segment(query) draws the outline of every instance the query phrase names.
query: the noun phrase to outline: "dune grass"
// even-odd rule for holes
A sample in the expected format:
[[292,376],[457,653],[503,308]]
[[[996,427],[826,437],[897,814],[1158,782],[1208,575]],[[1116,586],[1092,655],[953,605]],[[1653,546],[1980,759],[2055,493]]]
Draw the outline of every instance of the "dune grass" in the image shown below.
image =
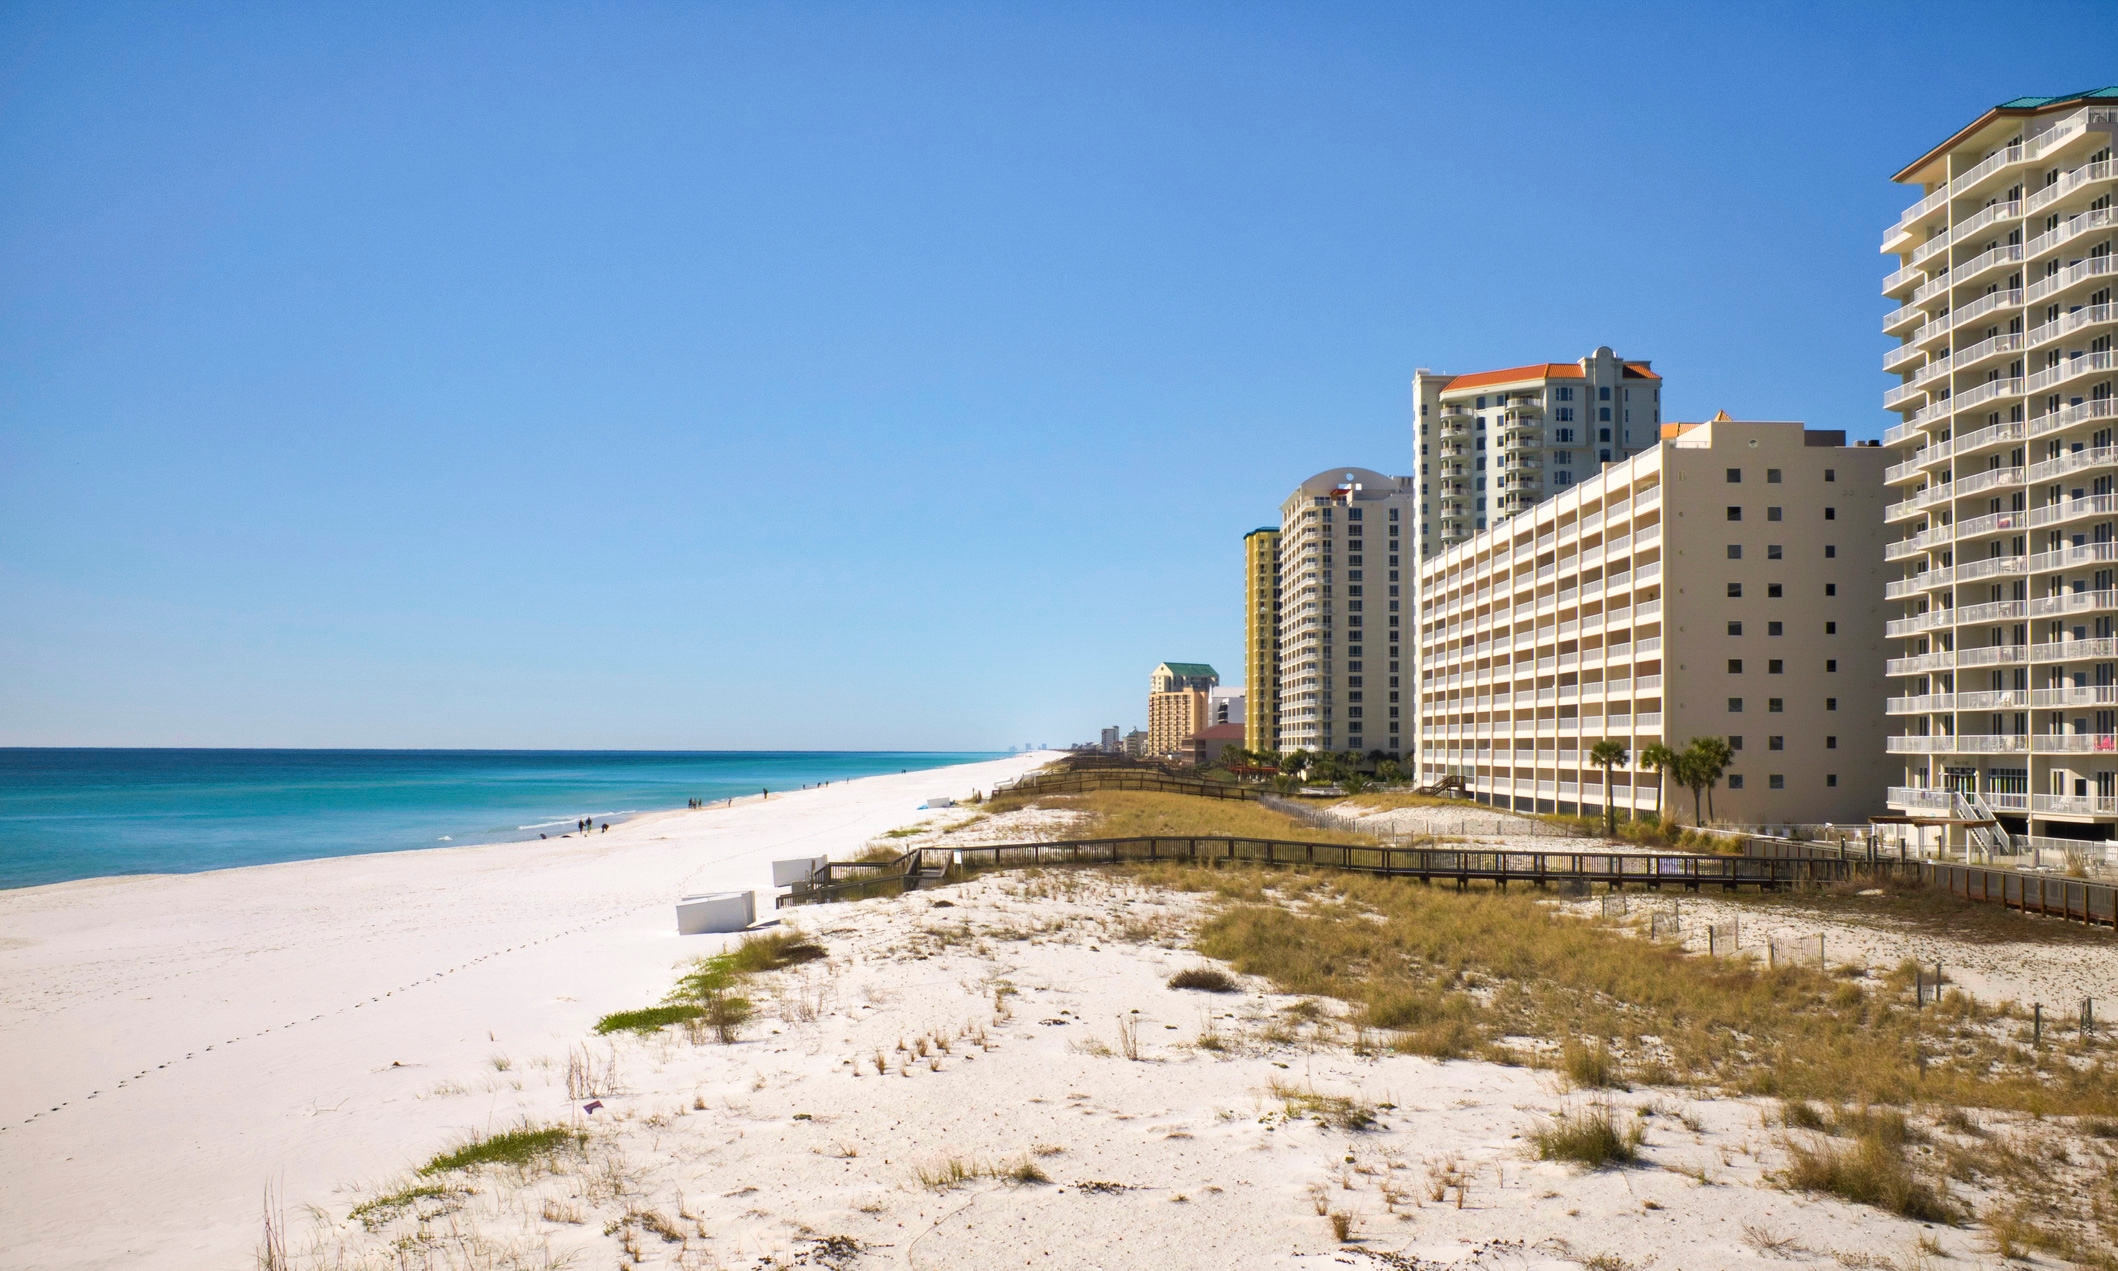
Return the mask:
[[594,1027],[596,1034],[603,1035],[618,1032],[650,1034],[672,1025],[680,1024],[700,1016],[703,1012],[697,1004],[685,1003],[612,1013],[601,1018]]
[[594,1032],[604,1035],[623,1031],[647,1036],[674,1025],[686,1025],[695,1035],[708,1030],[725,1044],[738,1040],[741,1027],[752,1017],[753,1004],[733,990],[750,975],[824,958],[827,951],[794,929],[745,936],[735,948],[714,956],[696,960],[660,1006],[611,1013],[598,1020]]
[[1224,972],[1211,966],[1196,966],[1177,971],[1167,982],[1171,989],[1203,991],[1217,993],[1230,993],[1240,991],[1240,984]]
[[525,1167],[547,1162],[560,1154],[580,1152],[588,1139],[584,1132],[565,1126],[537,1127],[526,1123],[513,1129],[489,1136],[476,1136],[453,1150],[439,1154],[417,1171],[423,1177],[493,1165]]
[[1039,807],[1068,809],[1089,814],[1090,824],[1067,834],[1069,838],[1218,836],[1371,845],[1377,841],[1371,836],[1313,826],[1250,801],[1175,794],[1121,791],[1098,791],[1079,794],[1046,796],[1034,800]]
[[1607,1104],[1599,1104],[1589,1108],[1563,1112],[1551,1126],[1535,1131],[1531,1136],[1540,1159],[1567,1161],[1595,1170],[1634,1163],[1645,1137],[1643,1128],[1637,1124],[1619,1130],[1612,1108]]

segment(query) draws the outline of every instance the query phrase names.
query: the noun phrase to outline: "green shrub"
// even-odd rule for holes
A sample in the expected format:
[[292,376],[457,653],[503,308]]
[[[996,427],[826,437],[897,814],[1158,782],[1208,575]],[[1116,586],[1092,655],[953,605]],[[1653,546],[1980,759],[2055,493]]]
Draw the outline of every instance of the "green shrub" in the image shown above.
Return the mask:
[[579,1151],[586,1142],[586,1133],[565,1126],[535,1127],[526,1124],[496,1135],[475,1137],[452,1151],[437,1155],[417,1172],[423,1176],[490,1165],[527,1166],[548,1160],[562,1153]]
[[593,1029],[598,1034],[609,1034],[614,1032],[653,1033],[665,1027],[696,1018],[702,1014],[701,1007],[686,1003],[612,1013],[601,1018]]

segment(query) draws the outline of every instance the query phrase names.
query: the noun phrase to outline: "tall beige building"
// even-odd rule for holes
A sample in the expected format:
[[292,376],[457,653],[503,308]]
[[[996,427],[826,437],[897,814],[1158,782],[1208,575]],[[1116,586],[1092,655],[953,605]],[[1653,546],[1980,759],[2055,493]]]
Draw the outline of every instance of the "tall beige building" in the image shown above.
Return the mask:
[[1244,539],[1245,575],[1245,671],[1247,686],[1244,711],[1245,748],[1254,752],[1278,751],[1279,625],[1280,616],[1279,531],[1269,526],[1251,531]]
[[1415,447],[1419,457],[1419,556],[1427,557],[1524,511],[1590,477],[1602,467],[1655,444],[1660,423],[1661,380],[1646,361],[1625,361],[1603,346],[1575,363],[1544,363],[1452,376],[1419,369],[1413,383]]
[[1411,612],[1411,528],[1417,508],[1416,478],[1388,476],[1361,468],[1330,469],[1305,481],[1282,505],[1278,563],[1280,583],[1278,749],[1400,755],[1411,745],[1409,684],[1405,681],[1410,650],[1400,641]]
[[1178,753],[1182,740],[1210,724],[1210,694],[1219,684],[1219,674],[1208,664],[1164,661],[1151,672],[1147,753],[1159,757]]
[[[1603,804],[1602,772],[1587,763],[1588,748],[1605,737],[1624,743],[1636,762],[1614,774],[1613,802],[1620,810],[1655,808],[1658,778],[1636,763],[1642,748],[1659,742],[1681,750],[1693,737],[1725,736],[1737,750],[1736,761],[1714,798],[1715,815],[1727,822],[1861,822],[1880,805],[1885,779],[1882,718],[1882,450],[1793,422],[1734,422],[1723,416],[1704,424],[1662,426],[1663,440],[1419,564],[1419,770],[1426,780],[1459,772],[1478,801],[1533,811],[1593,811]],[[1692,816],[1690,795],[1670,789],[1686,821]]]
[[1882,289],[1895,303],[1882,328],[1900,341],[1883,363],[1900,381],[1883,399],[1903,420],[1883,437],[1896,462],[1887,472],[1891,612],[1890,806],[1928,815],[1982,803],[2014,831],[2058,838],[2118,837],[2118,505],[2112,337],[2114,210],[2113,132],[2118,130],[2118,87],[2057,98],[2018,98],[1986,112],[1895,175],[1922,194],[1886,232],[1881,249],[1895,261]]

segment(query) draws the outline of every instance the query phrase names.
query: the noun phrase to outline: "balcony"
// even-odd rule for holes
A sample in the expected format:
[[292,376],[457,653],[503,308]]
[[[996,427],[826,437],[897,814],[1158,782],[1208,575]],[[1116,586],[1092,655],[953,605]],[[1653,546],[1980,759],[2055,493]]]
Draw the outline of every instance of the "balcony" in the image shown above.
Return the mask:
[[1881,292],[1885,297],[1894,297],[1909,287],[1915,287],[1924,283],[1929,279],[1923,266],[1915,264],[1903,267],[1888,275],[1883,281]]
[[2114,175],[2114,164],[2108,161],[2083,165],[2064,174],[2059,181],[2032,194],[2025,201],[2025,213],[2034,213],[2069,195],[2086,183],[2111,180]]
[[1926,674],[1931,672],[1953,670],[1956,664],[1956,652],[1946,650],[1886,660],[1886,675],[1895,677]]
[[2031,567],[2035,572],[2061,571],[2071,568],[2082,568],[2090,565],[2118,561],[2118,543],[2101,542],[2037,553],[2030,557]]
[[1954,364],[1960,370],[1971,370],[1976,364],[1991,358],[2006,356],[2023,351],[2026,346],[2025,336],[2020,332],[1998,334],[1957,351],[1953,357]]
[[2027,661],[2027,644],[1999,644],[1959,650],[1955,653],[1958,666],[1965,668],[2020,663]]
[[1917,440],[1925,434],[1920,420],[1908,419],[1903,422],[1893,426],[1884,432],[1882,440],[1884,446],[1893,448]]
[[2118,257],[2107,255],[2081,260],[2054,273],[2039,279],[2026,289],[2027,303],[2037,303],[2090,280],[2107,277],[2113,273]]
[[1891,787],[1887,790],[1886,801],[1890,807],[1907,811],[1948,812],[1952,806],[1952,791],[1928,788]]
[[1892,250],[1887,244],[1911,230],[1929,215],[1945,208],[1950,196],[1949,188],[1945,185],[1933,191],[1911,206],[1901,215],[1900,220],[1886,232],[1884,251]]
[[1911,263],[1915,265],[1922,264],[1947,250],[1953,238],[1951,231],[1945,228],[1916,246],[1911,253]]
[[2056,617],[2118,608],[2118,590],[2084,590],[2036,598],[2029,601],[2030,616],[2038,618]]
[[1505,405],[1504,410],[1509,421],[1534,419],[1543,416],[1543,405],[1538,399],[1531,397],[1509,398]]
[[2055,458],[2038,462],[2029,467],[2029,480],[2040,482],[2086,468],[2105,467],[2118,462],[2118,447],[2097,447],[2075,450]]
[[1927,317],[1925,310],[1919,304],[1907,304],[1885,314],[1882,320],[1881,329],[1886,334],[1901,335],[1908,331],[1916,322],[1923,325]]
[[2073,640],[2059,640],[2037,643],[2030,646],[2032,661],[2039,663],[2059,663],[2118,658],[2118,638],[2105,637]]
[[2109,373],[2113,368],[2113,353],[2108,350],[2072,356],[2064,360],[2059,365],[2040,370],[2027,378],[2029,392],[2039,392],[2080,376]]
[[1898,373],[1908,362],[1926,355],[1926,351],[1914,343],[1907,343],[1890,350],[1883,359],[1883,369],[1888,373]]
[[2096,495],[2069,499],[2030,510],[2027,515],[2027,525],[2034,527],[2060,523],[2080,518],[2118,515],[2118,495]]
[[1960,265],[1947,276],[1952,287],[1973,284],[1979,277],[1993,270],[2020,265],[2024,259],[2024,244],[2004,244],[1999,245]]
[[2118,796],[2100,796],[2035,795],[2034,800],[2034,810],[2039,813],[2054,815],[2079,816],[2108,816],[2118,812]]
[[2024,480],[2024,469],[2020,467],[2003,467],[1989,469],[1958,479],[1953,483],[1954,493],[1952,497],[1965,497],[1993,489],[2022,484]]
[[2108,733],[2079,733],[2075,734],[2039,734],[2034,739],[2034,752],[2067,754],[2078,753],[2105,753],[2118,751],[2118,737]]
[[1947,188],[1951,198],[1962,197],[1974,190],[1982,183],[2014,165],[2027,161],[2035,154],[2019,144],[2000,149],[1966,172],[1949,182]]
[[1892,736],[1887,739],[1886,752],[1894,754],[1930,754],[2025,753],[2031,749],[2029,736],[2015,734],[1978,734],[1957,736]]
[[[1952,227],[1950,233],[1953,242],[1961,244],[1967,239],[1973,239],[1982,230],[2001,221],[2019,220],[2023,213],[2022,203],[2018,200],[1990,204]],[[1964,266],[1959,265],[1954,272],[1960,273]]]
[[2085,211],[2067,219],[2053,229],[2030,239],[2023,246],[2030,257],[2034,258],[2057,249],[2084,234],[2108,229],[2118,224],[2118,209],[2106,207]]
[[1953,311],[1950,317],[1950,325],[1952,329],[1970,324],[1999,309],[2024,305],[2024,292],[2019,289],[2003,289],[1982,296]]
[[1996,399],[2022,396],[2026,391],[2026,384],[2023,378],[1996,378],[1977,384],[1954,395],[1951,405],[1953,411],[1960,413]]
[[2084,401],[2037,417],[2030,421],[2029,432],[2034,437],[2076,426],[2090,421],[2111,418],[2118,413],[2118,397]]
[[2077,707],[2118,706],[2118,685],[2085,685],[2032,690],[2031,697],[2033,707]]
[[1896,410],[1905,408],[1906,404],[1925,397],[1928,390],[1925,384],[1918,381],[1903,384],[1886,392],[1883,401],[1885,409]]
[[2069,335],[2085,326],[2113,321],[2113,310],[2110,303],[2086,306],[2064,315],[2056,321],[2047,322],[2032,328],[2028,334],[2026,344],[2027,348],[2034,348]]

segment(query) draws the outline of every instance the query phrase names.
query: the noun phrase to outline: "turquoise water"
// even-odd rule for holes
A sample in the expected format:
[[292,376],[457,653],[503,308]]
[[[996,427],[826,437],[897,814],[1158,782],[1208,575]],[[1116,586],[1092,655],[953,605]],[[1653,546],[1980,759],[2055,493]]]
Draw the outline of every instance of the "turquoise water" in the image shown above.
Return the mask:
[[125,749],[0,749],[0,889],[120,874],[190,872],[323,857],[530,839],[567,832],[582,817],[603,821],[710,800],[870,775],[934,768],[998,757],[983,753],[883,752],[612,752]]

